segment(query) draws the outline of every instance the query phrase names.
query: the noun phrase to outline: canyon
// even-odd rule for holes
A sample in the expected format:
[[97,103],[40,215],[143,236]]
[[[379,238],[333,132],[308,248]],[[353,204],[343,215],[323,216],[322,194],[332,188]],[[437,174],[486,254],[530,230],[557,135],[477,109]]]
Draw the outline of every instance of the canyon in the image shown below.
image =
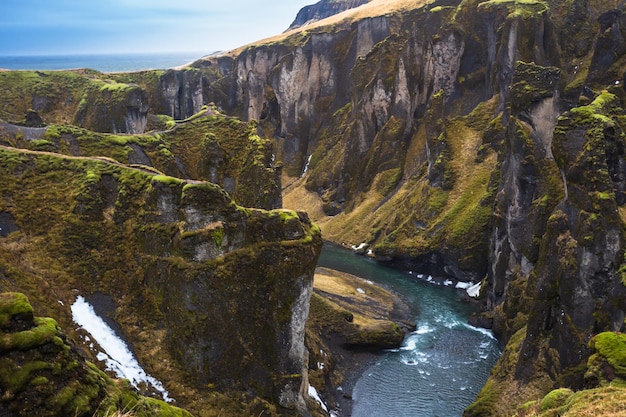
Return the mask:
[[[321,239],[362,247],[381,263],[481,285],[475,324],[490,328],[506,348],[476,402],[465,411],[466,416],[545,415],[593,390],[615,390],[610,401],[622,402],[621,375],[607,343],[619,345],[626,307],[624,232],[626,192],[625,128],[625,5],[618,0],[449,0],[416,2],[371,0],[336,9],[333,15],[319,11],[301,16],[286,33],[226,53],[205,57],[182,69],[110,74],[89,70],[0,72],[0,156],[3,160],[0,211],[0,236],[2,291],[26,293],[37,312],[54,317],[64,329],[72,327],[67,308],[76,291],[107,294],[118,302],[116,318],[153,374],[175,374],[178,398],[197,398],[198,387],[253,393],[247,413],[315,413],[315,403],[307,407],[304,326]],[[242,306],[233,301],[246,297],[261,301]],[[190,337],[200,327],[208,338]],[[167,360],[152,360],[154,349]],[[542,400],[559,398],[558,407]]]

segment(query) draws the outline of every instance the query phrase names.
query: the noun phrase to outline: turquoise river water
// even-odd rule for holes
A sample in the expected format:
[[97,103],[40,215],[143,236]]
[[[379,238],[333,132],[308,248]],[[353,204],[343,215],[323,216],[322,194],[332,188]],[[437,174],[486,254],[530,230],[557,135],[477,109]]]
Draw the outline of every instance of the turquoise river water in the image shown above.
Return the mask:
[[473,327],[467,323],[472,308],[463,299],[462,290],[431,283],[417,271],[404,272],[385,267],[366,257],[355,255],[350,251],[337,246],[325,244],[318,265],[350,273],[369,280],[400,295],[410,306],[417,329],[407,336],[401,348],[384,352],[370,368],[366,370],[358,380],[352,394],[353,402],[352,417],[451,417],[462,416],[464,409],[472,403],[485,382],[500,353],[498,343],[489,330]]

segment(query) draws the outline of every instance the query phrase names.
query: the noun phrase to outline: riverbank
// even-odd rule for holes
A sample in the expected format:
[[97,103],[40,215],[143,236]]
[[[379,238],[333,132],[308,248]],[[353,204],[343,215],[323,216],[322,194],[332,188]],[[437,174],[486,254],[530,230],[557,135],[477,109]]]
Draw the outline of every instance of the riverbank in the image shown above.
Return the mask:
[[415,329],[415,325],[411,321],[413,316],[409,307],[400,296],[384,289],[370,281],[353,275],[322,267],[318,267],[315,274],[314,287],[307,331],[307,345],[310,351],[309,366],[309,382],[320,394],[326,406],[340,416],[350,416],[352,405],[352,391],[357,381],[365,370],[372,365],[384,350],[400,347],[406,335]]

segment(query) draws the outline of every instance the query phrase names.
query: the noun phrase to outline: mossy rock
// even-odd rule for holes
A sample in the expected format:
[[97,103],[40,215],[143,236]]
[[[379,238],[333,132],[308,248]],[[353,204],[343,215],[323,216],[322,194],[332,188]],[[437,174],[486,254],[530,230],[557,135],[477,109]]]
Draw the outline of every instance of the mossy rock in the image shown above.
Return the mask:
[[589,343],[589,347],[594,353],[590,356],[587,364],[588,370],[586,374],[586,378],[593,378],[604,384],[612,382],[626,384],[626,334],[613,332],[605,332],[597,335],[592,338]]
[[[322,243],[320,231],[304,213],[284,210],[249,209],[237,205],[223,189],[213,183],[181,180],[138,167],[131,168],[106,158],[71,157],[21,150],[1,149],[0,154],[0,174],[16,180],[0,182],[0,212],[9,212],[20,230],[0,240],[0,283],[2,289],[25,292],[40,306],[57,312],[64,328],[72,326],[66,306],[74,300],[76,290],[83,294],[103,293],[116,300],[116,318],[139,359],[152,375],[169,378],[163,384],[173,385],[172,395],[195,412],[212,404],[206,397],[206,386],[230,392],[250,391],[263,402],[277,405],[288,388],[297,394],[303,379],[303,347],[290,345],[304,342],[304,320],[315,263]],[[58,346],[53,323],[45,320],[28,328],[18,337],[1,337],[1,348],[27,347],[39,341],[49,341],[48,346]],[[28,252],[28,256],[16,256],[15,250]],[[3,318],[2,326],[12,326],[11,321]],[[55,282],[54,290],[46,283]]]
[[556,409],[560,407],[572,396],[573,392],[570,388],[560,388],[552,391],[543,398],[540,403],[540,407],[541,411],[544,411]]
[[402,342],[404,338],[404,334],[402,330],[396,323],[385,321],[386,322],[373,323],[366,327],[357,326],[356,331],[347,335],[346,340],[346,345],[351,348],[360,349],[388,349],[397,348]]
[[23,322],[27,324],[18,327],[25,327],[33,318],[33,309],[26,296],[19,293],[0,293],[0,329],[4,331],[9,331],[13,328],[17,327],[18,322]]
[[511,100],[513,111],[517,112],[522,111],[529,111],[534,103],[538,103],[543,99],[554,96],[556,92],[560,91],[563,87],[561,81],[561,69],[557,67],[545,67],[534,64],[521,61],[517,61],[511,87]]

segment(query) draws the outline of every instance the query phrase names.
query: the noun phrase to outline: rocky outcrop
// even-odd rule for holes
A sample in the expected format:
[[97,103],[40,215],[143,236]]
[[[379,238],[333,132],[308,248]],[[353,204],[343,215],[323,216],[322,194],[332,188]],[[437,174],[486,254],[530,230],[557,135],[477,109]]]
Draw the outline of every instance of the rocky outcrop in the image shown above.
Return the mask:
[[[49,151],[77,156],[90,156],[109,157],[123,164],[141,165],[143,169],[180,178],[209,181],[221,185],[239,204],[249,207],[269,209],[282,207],[281,188],[281,165],[275,162],[274,148],[270,140],[261,138],[257,133],[257,122],[245,123],[221,114],[214,109],[205,106],[193,117],[178,123],[164,116],[168,130],[130,136],[102,134],[68,125],[54,125],[43,128],[30,128],[7,124],[0,124],[0,144],[35,150]],[[106,116],[101,120],[110,120]]]
[[288,30],[296,29],[316,21],[332,16],[341,12],[367,3],[372,0],[323,0],[312,5],[303,7],[298,13],[295,19],[289,27]]
[[[535,270],[535,294],[529,317],[528,335],[523,346],[527,353],[517,366],[521,377],[531,368],[524,362],[539,354],[541,344],[536,339],[547,340],[550,347],[556,350],[551,360],[558,369],[563,370],[577,366],[588,357],[588,335],[601,330],[619,331],[623,327],[626,289],[618,271],[623,261],[623,225],[618,210],[617,195],[622,194],[624,179],[624,162],[623,153],[626,137],[615,117],[624,113],[616,96],[604,93],[588,106],[574,108],[560,117],[555,133],[553,147],[557,164],[563,173],[565,197],[556,207],[548,220],[546,233]],[[554,259],[553,253],[560,253],[558,259]]]
[[245,413],[259,415],[254,407],[266,407],[265,415],[281,415],[276,406],[306,415],[307,354],[304,345],[304,332],[312,286],[313,273],[321,245],[319,229],[301,212],[248,209],[236,205],[219,186],[207,182],[187,181],[134,169],[100,158],[91,159],[7,148],[0,150],[2,177],[13,179],[2,183],[1,214],[19,229],[0,238],[0,289],[26,292],[34,305],[53,313],[65,329],[72,329],[69,308],[77,295],[104,294],[114,301],[110,318],[117,322],[145,370],[162,381],[179,405],[192,410],[229,408],[228,400],[219,401],[219,392],[246,392],[257,399]]
[[74,71],[16,71],[4,72],[0,77],[0,88],[8,92],[0,105],[0,118],[5,122],[33,127],[40,127],[46,124],[59,123],[71,123],[99,132],[122,133],[143,133],[147,125],[148,95],[144,89],[134,84],[119,83],[109,79],[105,81],[98,77],[97,72],[88,70],[76,70]]
[[79,104],[72,124],[98,132],[113,133],[126,133],[135,134],[144,132],[147,122],[148,105],[147,94],[144,90],[137,86],[117,83],[106,83],[89,88]]
[[154,92],[155,97],[152,104],[154,114],[166,114],[177,120],[181,120],[199,112],[204,104],[208,104],[203,94],[208,87],[205,83],[205,79],[200,71],[189,70],[185,71],[169,70],[159,77],[159,82],[158,86],[151,88],[147,86],[148,90]]

